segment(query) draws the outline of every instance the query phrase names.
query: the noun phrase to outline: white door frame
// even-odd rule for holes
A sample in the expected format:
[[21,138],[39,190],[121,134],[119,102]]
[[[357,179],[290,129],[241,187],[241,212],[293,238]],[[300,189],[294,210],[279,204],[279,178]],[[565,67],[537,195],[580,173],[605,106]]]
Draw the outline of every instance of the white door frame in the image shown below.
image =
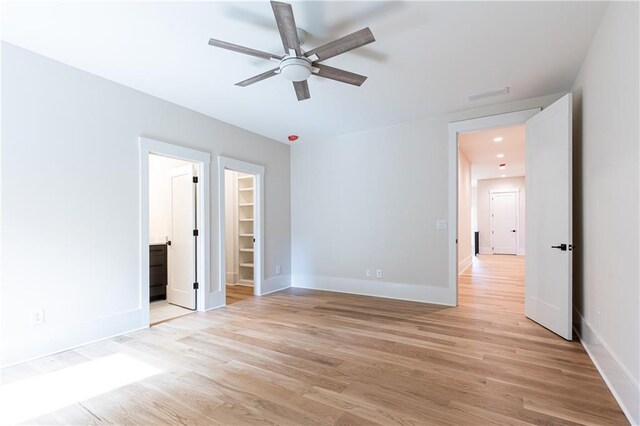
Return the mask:
[[458,210],[458,135],[461,133],[522,125],[530,118],[542,110],[541,108],[534,108],[525,110],[449,123],[448,129],[449,133],[449,186],[448,190],[449,196],[448,209],[449,237],[449,287],[449,294],[448,299],[450,305],[457,306],[458,302],[458,271],[457,244],[458,232],[457,228]]
[[154,154],[198,164],[199,181],[197,197],[198,201],[197,212],[197,220],[199,233],[197,261],[198,265],[197,272],[199,286],[197,290],[197,311],[206,311],[206,298],[209,294],[210,282],[210,189],[209,191],[211,157],[209,153],[192,149],[147,138],[139,137],[140,151],[140,260],[141,269],[140,274],[140,307],[142,311],[141,323],[143,327],[149,326],[149,155]]
[[515,189],[511,190],[490,190],[490,232],[491,230],[490,239],[491,245],[493,253],[494,242],[494,238],[493,207],[493,194],[501,194],[510,193],[515,194],[515,214],[516,244],[515,251],[514,255],[517,255],[519,250],[519,244],[520,240],[519,236],[520,232],[519,222],[520,210],[520,189]]
[[219,237],[218,244],[218,280],[224,303],[226,305],[226,268],[225,235],[225,170],[231,170],[253,175],[255,176],[254,192],[254,236],[255,240],[254,245],[254,295],[262,295],[262,285],[264,277],[263,271],[264,249],[263,227],[264,217],[263,194],[264,176],[265,170],[264,166],[250,163],[226,157],[220,156],[218,158],[218,233]]

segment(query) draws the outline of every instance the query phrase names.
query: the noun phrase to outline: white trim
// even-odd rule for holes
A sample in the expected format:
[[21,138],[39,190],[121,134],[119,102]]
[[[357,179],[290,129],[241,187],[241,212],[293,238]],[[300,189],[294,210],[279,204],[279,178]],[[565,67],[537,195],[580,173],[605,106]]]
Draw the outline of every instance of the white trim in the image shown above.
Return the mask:
[[448,141],[449,149],[449,173],[448,180],[449,184],[448,191],[449,197],[448,208],[449,234],[448,255],[449,260],[448,287],[449,293],[447,298],[448,304],[456,306],[458,298],[457,247],[458,191],[458,137],[460,133],[513,126],[522,124],[539,112],[542,108],[534,108],[521,111],[490,116],[449,123],[448,129],[449,135]]
[[578,320],[574,327],[575,332],[583,346],[627,418],[632,425],[636,425],[640,424],[640,386],[634,377],[626,368],[594,328],[581,314],[578,310],[574,308],[574,319]]
[[507,190],[489,190],[490,204],[490,234],[491,252],[495,254],[494,231],[494,222],[493,218],[494,216],[493,195],[496,194],[505,194],[503,193],[515,194],[516,198],[515,204],[516,232],[516,244],[514,253],[498,253],[501,254],[510,254],[517,255],[520,244],[520,228],[519,224],[520,208],[520,190],[518,187],[517,189]]
[[226,305],[226,264],[225,239],[225,170],[231,170],[253,175],[255,179],[254,192],[254,239],[254,281],[253,286],[255,295],[262,295],[264,274],[264,243],[263,232],[264,214],[263,191],[265,168],[263,166],[221,156],[218,156],[218,252],[218,265],[219,269],[217,290],[222,294],[221,304]]
[[281,275],[267,279],[264,281],[262,295],[265,295],[277,292],[285,289],[291,287],[291,276],[287,275]]
[[293,275],[291,281],[291,286],[295,288],[302,288],[353,294],[419,302],[451,306],[449,295],[449,289],[445,287],[431,286],[420,283],[400,283],[388,282],[375,279],[356,279],[339,277],[304,275]]
[[140,307],[142,311],[140,327],[149,326],[149,196],[149,155],[154,154],[191,162],[198,164],[199,179],[198,192],[198,204],[197,209],[199,236],[198,241],[198,277],[199,287],[197,291],[197,311],[205,311],[210,298],[210,189],[210,167],[211,157],[209,153],[151,139],[139,137],[140,151],[140,260],[141,267],[140,274]]
[[487,255],[491,255],[492,253],[491,247],[481,246],[479,249],[479,254]]
[[462,273],[462,272],[470,266],[471,266],[472,262],[472,258],[473,256],[471,254],[466,257],[466,258],[459,262],[458,267],[458,274]]

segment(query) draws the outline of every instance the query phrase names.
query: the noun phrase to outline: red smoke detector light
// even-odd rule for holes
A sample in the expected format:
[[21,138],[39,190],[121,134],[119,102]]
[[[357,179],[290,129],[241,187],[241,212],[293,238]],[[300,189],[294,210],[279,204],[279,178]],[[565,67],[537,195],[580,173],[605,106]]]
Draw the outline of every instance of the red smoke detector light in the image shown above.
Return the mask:
[[296,135],[290,135],[289,134],[288,139],[290,142],[294,142],[294,141],[298,140],[298,136]]

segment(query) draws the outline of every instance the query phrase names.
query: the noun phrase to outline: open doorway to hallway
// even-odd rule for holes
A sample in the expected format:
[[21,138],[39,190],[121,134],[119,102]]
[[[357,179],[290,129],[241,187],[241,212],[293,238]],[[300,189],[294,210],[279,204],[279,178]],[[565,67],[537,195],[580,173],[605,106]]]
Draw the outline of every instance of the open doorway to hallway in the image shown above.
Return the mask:
[[196,274],[197,236],[194,232],[197,228],[197,195],[198,167],[196,163],[150,154],[149,159],[149,321],[152,325],[193,312],[196,308],[196,290],[193,285],[197,281]]
[[461,133],[458,137],[458,248],[459,299],[462,304],[470,297],[487,297],[487,291],[494,295],[500,294],[516,300],[519,311],[524,313],[525,229],[525,149],[526,129],[524,124],[516,126]]

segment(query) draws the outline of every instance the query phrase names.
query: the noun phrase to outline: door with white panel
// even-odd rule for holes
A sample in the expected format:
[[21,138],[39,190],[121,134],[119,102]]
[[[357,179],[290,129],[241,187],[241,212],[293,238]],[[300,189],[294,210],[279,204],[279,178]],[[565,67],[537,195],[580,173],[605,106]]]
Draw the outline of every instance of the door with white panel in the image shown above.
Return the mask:
[[170,194],[170,239],[171,243],[168,249],[168,275],[167,298],[169,303],[192,309],[196,309],[196,290],[193,285],[196,281],[196,245],[194,232],[197,228],[196,219],[196,189],[194,183],[194,166],[190,165],[177,168],[171,173]]
[[491,232],[492,250],[493,254],[507,254],[514,255],[517,253],[518,207],[518,191],[510,191],[508,192],[493,192],[490,194],[491,218]]
[[553,104],[534,116],[526,122],[526,168],[527,172],[526,185],[527,196],[526,211],[527,218],[525,308],[526,316],[568,340],[572,340],[572,135],[572,94],[567,94]]

